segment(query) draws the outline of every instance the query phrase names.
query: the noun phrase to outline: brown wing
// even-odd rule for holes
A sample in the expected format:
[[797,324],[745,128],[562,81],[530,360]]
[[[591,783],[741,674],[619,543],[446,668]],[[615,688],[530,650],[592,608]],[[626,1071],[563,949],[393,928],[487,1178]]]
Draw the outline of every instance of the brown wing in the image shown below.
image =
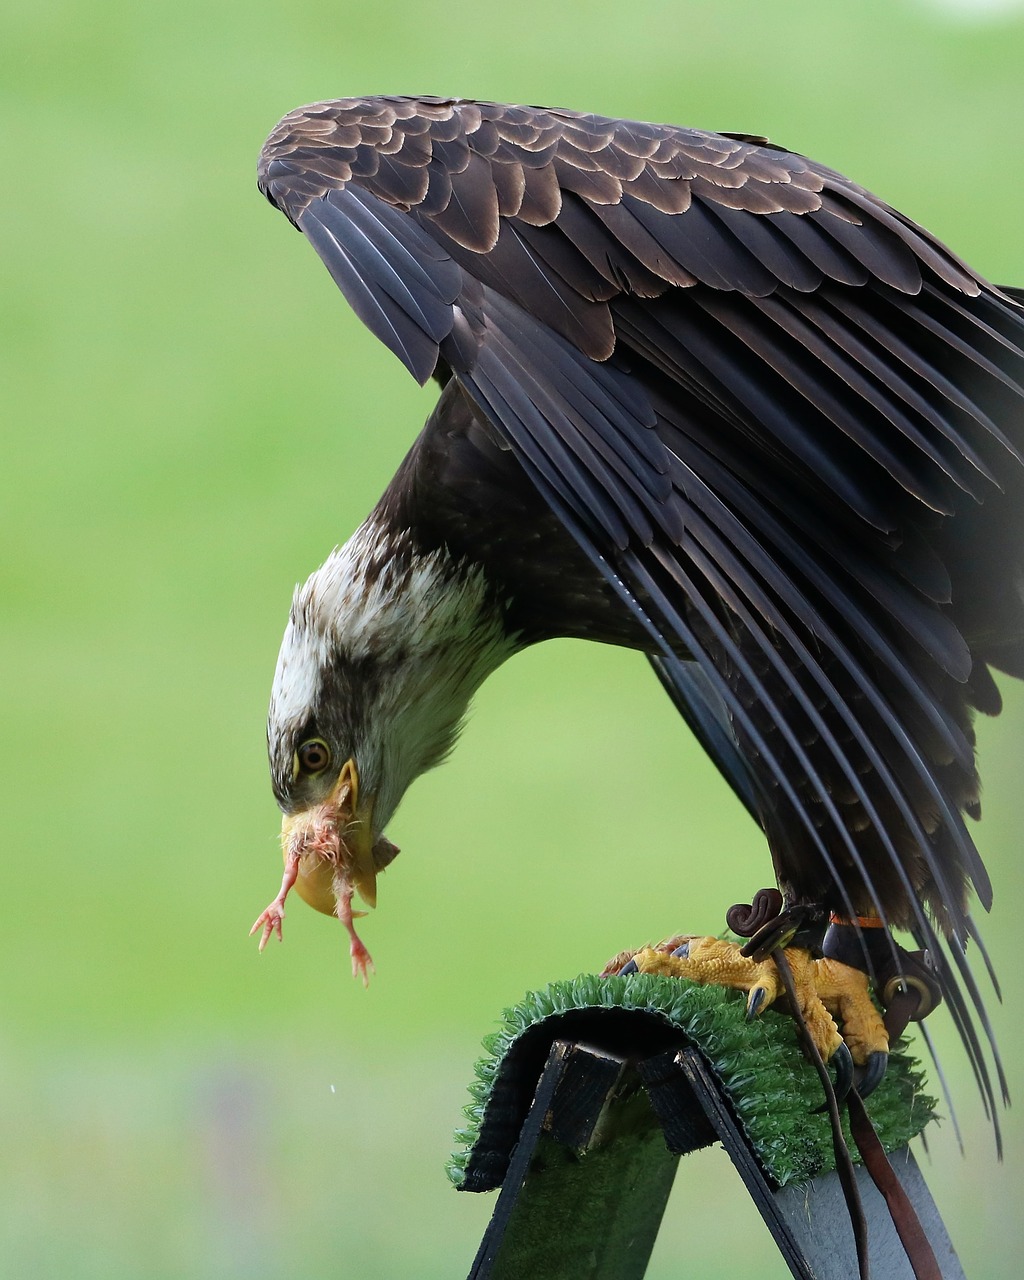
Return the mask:
[[[987,906],[991,888],[961,815],[978,807],[970,708],[999,709],[987,662],[1024,675],[1024,472],[1024,326],[1019,308],[922,229],[834,171],[755,139],[546,109],[438,99],[374,98],[321,103],[286,115],[260,156],[259,187],[309,238],[355,310],[419,381],[453,376],[519,460],[531,482],[644,628],[664,682],[768,835],[782,881],[795,897],[830,901],[846,912],[866,901],[937,947],[924,902],[951,932],[953,958],[971,987],[962,949],[971,928],[963,893],[969,877]],[[987,1092],[991,1093],[967,1008],[952,982],[950,1003]]]
[[[460,289],[458,274],[444,267],[438,248],[477,278],[499,289],[596,360],[609,357],[615,340],[609,301],[624,293],[649,298],[698,283],[765,297],[781,284],[811,292],[827,279],[854,285],[875,279],[912,294],[920,288],[923,265],[955,288],[975,295],[980,287],[974,274],[932,237],[841,176],[798,155],[730,135],[553,110],[438,99],[378,98],[330,101],[288,113],[271,134],[260,157],[259,186],[309,236],[339,234],[356,271],[371,266],[358,235],[383,235],[373,224],[375,205],[335,198],[346,190],[364,193],[412,218],[436,247],[405,287],[388,288],[391,273],[380,264],[370,275],[388,299],[377,299],[379,335],[424,382],[454,324],[450,309]],[[402,244],[418,259],[428,241],[389,218],[384,235],[388,250]],[[342,288],[352,288],[352,274],[343,268]],[[419,292],[431,280],[426,306]],[[403,261],[391,266],[402,277]]]

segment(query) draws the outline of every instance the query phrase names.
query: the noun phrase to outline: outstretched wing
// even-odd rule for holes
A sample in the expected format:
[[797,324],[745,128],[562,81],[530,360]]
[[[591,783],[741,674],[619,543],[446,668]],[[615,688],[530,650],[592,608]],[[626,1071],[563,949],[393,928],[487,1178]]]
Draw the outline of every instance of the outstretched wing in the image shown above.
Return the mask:
[[[864,901],[938,948],[925,905],[949,933],[952,958],[981,1010],[962,951],[972,930],[963,892],[969,877],[987,908],[992,890],[961,815],[978,811],[971,707],[994,713],[1000,700],[987,663],[1023,675],[1024,321],[1020,310],[922,229],[834,171],[753,138],[534,108],[438,99],[368,98],[314,104],[285,116],[260,155],[259,187],[311,241],[354,309],[418,380],[455,378],[514,452],[534,484],[647,632],[660,678],[769,836],[781,880],[808,900],[835,900],[853,916]],[[950,976],[951,1005],[985,1093],[993,1098],[967,1004]]]

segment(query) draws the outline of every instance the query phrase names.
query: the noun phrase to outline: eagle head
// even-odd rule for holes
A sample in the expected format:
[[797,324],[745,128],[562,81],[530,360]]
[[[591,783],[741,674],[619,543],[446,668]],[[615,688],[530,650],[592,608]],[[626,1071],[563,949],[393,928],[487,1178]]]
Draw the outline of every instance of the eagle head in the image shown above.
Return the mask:
[[372,517],[295,592],[274,678],[268,722],[268,744],[273,791],[283,813],[282,838],[284,859],[300,897],[318,910],[344,918],[341,901],[355,890],[369,908],[376,904],[376,875],[399,851],[382,833],[409,785],[418,775],[442,761],[453,746],[475,689],[516,647],[480,566],[454,560],[445,549],[418,550],[411,534]]

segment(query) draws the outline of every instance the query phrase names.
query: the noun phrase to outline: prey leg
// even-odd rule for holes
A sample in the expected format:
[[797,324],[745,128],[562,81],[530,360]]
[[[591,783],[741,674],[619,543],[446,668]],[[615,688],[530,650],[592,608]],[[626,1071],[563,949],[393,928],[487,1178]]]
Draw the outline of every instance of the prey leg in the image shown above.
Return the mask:
[[250,937],[262,929],[258,950],[262,952],[271,936],[276,933],[278,940],[282,940],[282,924],[285,913],[284,904],[289,892],[294,885],[298,874],[299,858],[297,854],[292,854],[287,857],[281,887],[277,896],[256,920],[250,931]]
[[336,911],[337,917],[350,936],[350,950],[353,976],[361,979],[364,987],[368,987],[370,974],[375,971],[370,954],[357,933],[353,922],[354,918],[366,914],[362,912],[353,912],[351,904],[354,890],[352,885],[341,877],[335,877],[334,890],[337,902]]

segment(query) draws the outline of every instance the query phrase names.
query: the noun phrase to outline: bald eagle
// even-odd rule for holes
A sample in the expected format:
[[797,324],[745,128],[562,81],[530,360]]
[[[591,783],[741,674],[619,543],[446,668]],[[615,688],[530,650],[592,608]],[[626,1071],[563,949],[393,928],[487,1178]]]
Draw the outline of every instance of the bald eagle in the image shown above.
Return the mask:
[[284,816],[285,881],[253,930],[278,935],[289,888],[347,926],[355,969],[365,975],[370,959],[353,926],[352,892],[373,906],[376,874],[398,852],[383,833],[410,783],[449,752],[475,690],[504,660],[552,636],[598,641],[644,652],[684,718],[765,833],[786,908],[810,921],[866,921],[911,932],[930,953],[988,1101],[995,1097],[975,1024],[988,1025],[963,951],[977,931],[968,910],[969,887],[988,909],[991,883],[963,819],[980,816],[972,714],[1001,710],[992,668],[1024,678],[1024,313],[1013,291],[993,287],[921,227],[839,173],[758,137],[459,99],[383,97],[326,101],[288,113],[272,132],[259,158],[259,189],[308,238],[356,313],[421,384],[434,377],[442,388],[436,409],[368,519],[295,594],[274,680],[268,732],[273,789]]

